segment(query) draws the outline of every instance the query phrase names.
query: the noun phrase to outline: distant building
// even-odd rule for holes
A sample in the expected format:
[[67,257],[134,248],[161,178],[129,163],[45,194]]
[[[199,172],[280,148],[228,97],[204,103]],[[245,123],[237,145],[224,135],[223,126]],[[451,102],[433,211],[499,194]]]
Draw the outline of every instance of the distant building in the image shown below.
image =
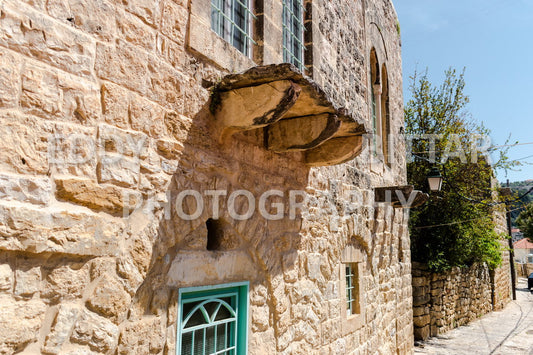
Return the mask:
[[[532,243],[526,238],[524,238],[520,240],[513,243],[515,255],[515,261],[519,263],[528,263],[528,259],[528,255],[532,255],[532,259],[533,259],[533,243]],[[529,259],[530,264],[533,260],[530,260]]]
[[520,229],[516,228],[512,228],[511,232],[512,238],[513,243],[518,241],[524,238],[524,236]]

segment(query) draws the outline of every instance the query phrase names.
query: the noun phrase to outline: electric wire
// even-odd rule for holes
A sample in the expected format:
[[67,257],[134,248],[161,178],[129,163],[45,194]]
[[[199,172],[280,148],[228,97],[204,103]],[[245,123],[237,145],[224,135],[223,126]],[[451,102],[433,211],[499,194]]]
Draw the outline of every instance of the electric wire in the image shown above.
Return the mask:
[[[524,197],[533,192],[533,186],[527,192],[520,196],[512,200],[508,200],[497,202],[490,202],[490,203],[465,196],[459,193],[459,189],[455,188],[449,179],[446,181],[453,189],[455,194],[460,197],[468,201],[477,203],[485,205],[490,207],[503,204],[509,204],[520,201]],[[433,163],[433,162],[426,158],[417,155],[412,153],[414,157]],[[445,176],[446,174],[444,165],[442,165],[443,169],[443,175]]]
[[[524,143],[520,143],[508,144],[493,146],[488,147],[487,150],[490,151],[494,151],[498,149],[498,148],[511,147],[527,145],[533,145],[533,142],[528,142]],[[411,153],[415,154],[434,153],[441,153],[445,151],[439,150],[427,150],[429,151],[413,152]]]
[[[482,216],[484,217],[480,217],[472,219],[447,223],[433,225],[423,226],[411,227],[414,229],[425,229],[438,227],[454,225],[461,224],[473,221],[486,219],[490,219],[492,217],[486,216]],[[508,211],[509,213],[512,212],[523,209],[525,207],[520,207]]]

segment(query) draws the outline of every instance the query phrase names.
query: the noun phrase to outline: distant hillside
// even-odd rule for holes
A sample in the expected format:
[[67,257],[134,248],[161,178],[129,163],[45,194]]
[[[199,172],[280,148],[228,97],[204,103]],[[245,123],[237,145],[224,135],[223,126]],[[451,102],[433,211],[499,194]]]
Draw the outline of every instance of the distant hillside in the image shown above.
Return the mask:
[[[524,188],[528,189],[533,186],[533,179],[529,179],[529,180],[514,182],[510,182],[510,187],[513,188]],[[501,182],[502,186],[506,186],[506,183],[502,183]]]
[[[516,202],[512,204],[511,210],[516,210],[511,213],[513,227],[515,225],[515,221],[524,206],[528,204],[533,202],[533,193],[530,193],[522,198],[521,200]],[[529,179],[529,180],[513,182],[509,184],[515,196],[521,196],[527,192],[533,185],[533,179]],[[506,187],[508,183],[501,183],[501,187]]]

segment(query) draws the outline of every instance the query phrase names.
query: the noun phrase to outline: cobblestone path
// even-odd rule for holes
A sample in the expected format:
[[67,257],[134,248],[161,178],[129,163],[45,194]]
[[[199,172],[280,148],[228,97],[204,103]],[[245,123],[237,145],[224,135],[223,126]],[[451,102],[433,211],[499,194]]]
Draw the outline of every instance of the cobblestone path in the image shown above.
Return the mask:
[[460,327],[439,336],[417,344],[415,348],[415,354],[441,355],[470,355],[474,354],[507,355],[533,355],[533,295],[527,289],[527,279],[520,277],[517,289],[517,300],[510,303],[504,310],[491,313],[468,325]]

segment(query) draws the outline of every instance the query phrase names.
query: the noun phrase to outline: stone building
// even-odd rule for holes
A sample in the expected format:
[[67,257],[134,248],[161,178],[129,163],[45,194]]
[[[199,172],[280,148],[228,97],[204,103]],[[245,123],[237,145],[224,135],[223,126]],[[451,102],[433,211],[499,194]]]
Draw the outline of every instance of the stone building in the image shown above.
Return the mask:
[[515,260],[518,263],[524,264],[530,262],[531,255],[533,255],[533,243],[531,243],[527,238],[523,238],[513,243]]
[[0,0],[0,354],[188,354],[192,352],[239,354],[410,354],[413,346],[411,267],[405,203],[424,199],[406,186],[405,145],[398,136],[403,130],[402,83],[399,24],[391,0],[336,1],[304,0]]

